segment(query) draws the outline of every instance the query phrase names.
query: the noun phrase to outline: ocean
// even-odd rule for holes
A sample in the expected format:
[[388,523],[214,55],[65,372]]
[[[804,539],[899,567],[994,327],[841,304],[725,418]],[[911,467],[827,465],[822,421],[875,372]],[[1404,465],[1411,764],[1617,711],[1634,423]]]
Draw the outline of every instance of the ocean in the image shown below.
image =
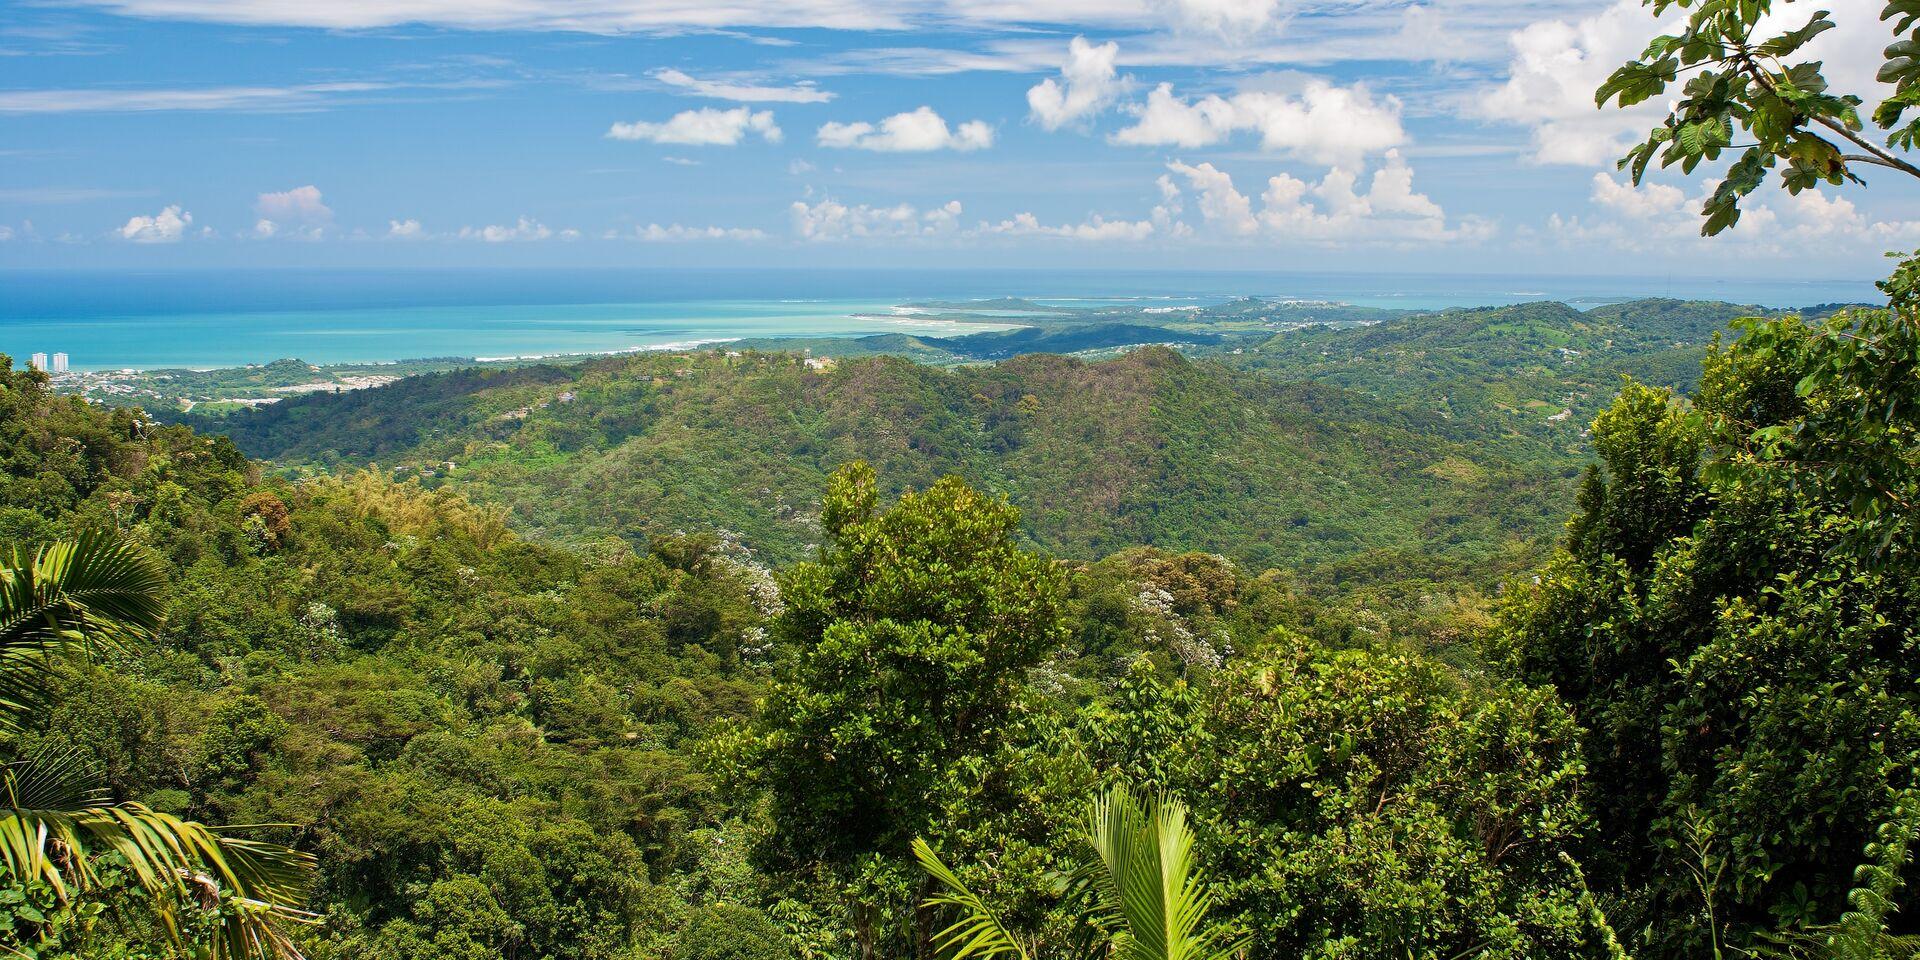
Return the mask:
[[35,352],[67,352],[74,370],[228,367],[292,357],[315,363],[361,363],[437,357],[532,357],[681,347],[741,338],[837,336],[897,332],[942,336],[1004,328],[929,319],[901,306],[914,301],[1021,297],[1061,305],[1101,303],[1204,304],[1241,296],[1334,301],[1370,306],[1431,310],[1557,299],[1582,308],[1643,296],[1713,299],[1778,307],[1879,300],[1871,281],[1410,274],[924,270],[327,270],[0,272],[0,351],[19,360]]

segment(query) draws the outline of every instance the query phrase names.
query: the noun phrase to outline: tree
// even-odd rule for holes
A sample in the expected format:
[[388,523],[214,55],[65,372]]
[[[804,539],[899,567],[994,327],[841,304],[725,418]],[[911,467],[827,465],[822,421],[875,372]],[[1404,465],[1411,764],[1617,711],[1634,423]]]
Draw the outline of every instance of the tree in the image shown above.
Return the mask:
[[[859,462],[834,473],[821,511],[826,540],[817,561],[794,567],[782,587],[785,609],[775,628],[779,665],[745,762],[769,788],[777,830],[770,856],[788,869],[822,865],[846,883],[862,874],[857,924],[869,949],[892,921],[868,909],[911,912],[919,898],[896,887],[910,879],[888,864],[903,864],[909,840],[927,831],[939,814],[941,794],[969,775],[965,768],[993,755],[1024,673],[1064,643],[1065,574],[1056,563],[1017,547],[1018,513],[1001,499],[981,495],[954,477],[881,510],[872,469]],[[928,931],[922,919],[912,944],[894,947],[925,952]]]
[[[1140,797],[1128,788],[1116,786],[1089,802],[1081,830],[1089,856],[1068,885],[1081,929],[1090,934],[1076,944],[1044,945],[1086,960],[1226,960],[1239,954],[1244,945],[1233,938],[1231,928],[1209,918],[1215,897],[1196,860],[1196,840],[1185,805],[1170,796]],[[924,838],[915,838],[912,851],[924,870],[944,888],[927,903],[959,911],[959,919],[936,934],[936,941],[949,960],[987,960],[997,957],[1031,960],[1042,947],[1016,933],[942,861]]]
[[[131,873],[164,933],[177,942],[185,940],[188,913],[217,912],[219,920],[211,955],[236,958],[282,956],[296,953],[280,928],[281,922],[304,916],[296,909],[313,859],[281,846],[243,837],[244,828],[213,828],[134,803],[116,803],[94,785],[93,772],[71,751],[43,750],[9,764],[0,774],[5,806],[0,812],[0,865],[13,885],[49,888],[62,904],[101,885],[106,867]],[[159,569],[133,546],[106,533],[88,532],[0,568],[0,731],[18,733],[24,719],[46,705],[47,681],[61,656],[102,651],[155,629],[161,620]],[[30,926],[8,934],[29,946],[41,931]]]
[[[1714,235],[1738,223],[1740,201],[1763,183],[1768,171],[1779,167],[1782,186],[1794,194],[1821,184],[1861,183],[1860,168],[1871,167],[1920,178],[1920,169],[1894,152],[1912,150],[1920,138],[1920,115],[1909,117],[1909,109],[1920,105],[1920,0],[1889,0],[1880,18],[1891,23],[1891,35],[1877,79],[1895,88],[1872,112],[1872,122],[1887,133],[1882,147],[1867,135],[1858,110],[1864,101],[1855,93],[1830,91],[1819,61],[1806,60],[1803,50],[1811,40],[1835,26],[1825,9],[1802,19],[1788,11],[1794,0],[1645,0],[1656,17],[1676,9],[1688,12],[1681,30],[1653,38],[1640,57],[1623,65],[1596,91],[1596,104],[1629,107],[1660,95],[1684,76],[1683,93],[1663,122],[1619,161],[1637,185],[1656,156],[1662,168],[1676,165],[1690,175],[1702,161],[1716,161],[1725,150],[1741,150],[1703,210],[1703,234]],[[1736,132],[1753,137],[1751,144],[1735,145]]]
[[729,903],[715,903],[694,911],[681,931],[670,956],[672,960],[791,960],[794,952],[778,928],[765,915],[754,909]]
[[1249,958],[1336,957],[1364,960],[1473,956],[1506,958],[1598,956],[1603,937],[1581,909],[1579,883],[1560,855],[1581,851],[1591,827],[1580,798],[1587,789],[1576,724],[1551,692],[1510,682],[1469,685],[1457,673],[1430,659],[1388,650],[1332,649],[1279,629],[1262,649],[1197,682],[1164,679],[1138,669],[1107,706],[1092,709],[1085,737],[1100,764],[1133,781],[1186,796],[1210,844],[1207,863],[1222,914],[1247,931]]
[[[1567,547],[1530,581],[1515,584],[1503,603],[1495,642],[1528,679],[1554,685],[1582,723],[1604,853],[1594,864],[1602,892],[1636,906],[1621,927],[1649,931],[1634,949],[1641,955],[1681,956],[1722,942],[1740,948],[1830,922],[1847,906],[1856,855],[1920,768],[1920,569],[1910,548],[1912,519],[1883,498],[1909,495],[1916,473],[1910,384],[1884,383],[1881,365],[1848,359],[1899,320],[1877,310],[1816,327],[1796,320],[1751,322],[1740,341],[1711,350],[1694,404],[1632,386],[1594,426],[1605,460],[1569,529]],[[1651,526],[1610,522],[1612,505],[1661,489],[1687,492]]]

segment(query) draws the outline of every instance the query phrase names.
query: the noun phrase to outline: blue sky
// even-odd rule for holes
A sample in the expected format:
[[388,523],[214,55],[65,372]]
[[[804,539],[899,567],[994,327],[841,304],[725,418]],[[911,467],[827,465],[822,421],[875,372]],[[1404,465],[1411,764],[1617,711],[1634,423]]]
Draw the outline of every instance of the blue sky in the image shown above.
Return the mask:
[[[1662,178],[1636,190],[1612,175],[1612,157],[1653,115],[1594,111],[1591,88],[1656,30],[1639,3],[1544,0],[864,0],[76,0],[0,4],[0,265],[13,267],[862,265],[1395,270],[1713,275],[1755,261],[1780,277],[1872,277],[1884,273],[1882,251],[1920,246],[1920,192],[1894,181],[1794,199],[1771,188],[1731,237],[1695,238],[1701,180]],[[1842,28],[1820,39],[1836,83],[1874,100],[1878,3],[1838,0]]]

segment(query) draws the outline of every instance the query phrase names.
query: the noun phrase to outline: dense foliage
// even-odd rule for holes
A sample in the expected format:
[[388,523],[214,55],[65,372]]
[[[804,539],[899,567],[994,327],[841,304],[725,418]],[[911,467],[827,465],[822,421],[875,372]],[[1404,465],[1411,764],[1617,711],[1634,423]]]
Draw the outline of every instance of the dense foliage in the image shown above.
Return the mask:
[[426,470],[474,497],[511,506],[519,528],[554,538],[643,537],[683,529],[725,529],[770,559],[790,563],[821,538],[816,505],[832,470],[857,458],[872,462],[889,493],[928,485],[949,472],[1008,497],[1027,516],[1026,534],[1039,546],[1085,559],[1137,544],[1225,553],[1262,566],[1426,553],[1477,561],[1508,539],[1540,538],[1555,527],[1577,462],[1519,467],[1464,443],[1449,442],[1430,414],[1397,410],[1340,389],[1241,374],[1160,348],[1147,348],[1098,364],[1044,355],[946,371],[887,357],[810,364],[791,354],[705,354],[619,358],[582,365],[416,378],[383,390],[309,397],[214,423],[252,453],[287,462],[399,465]]
[[1660,952],[1700,951],[1725,941],[1748,949],[1776,929],[1831,920],[1846,908],[1862,853],[1920,771],[1920,574],[1912,550],[1912,513],[1905,504],[1916,476],[1914,354],[1911,313],[1862,310],[1815,325],[1781,321],[1753,324],[1738,345],[1712,350],[1695,403],[1634,383],[1594,424],[1594,443],[1602,461],[1590,475],[1563,552],[1506,604],[1497,636],[1524,673],[1557,687],[1587,728],[1585,753],[1597,776],[1619,788],[1594,797],[1603,850],[1595,865]]
[[[1746,321],[1715,342],[1727,308],[1657,301],[1583,314],[1538,304],[1292,334],[1207,362],[1151,347],[1103,364],[1046,356],[940,371],[888,357],[830,363],[752,352],[618,358],[574,367],[469,370],[299,401],[228,422],[235,436],[304,468],[264,473],[227,440],[50,395],[42,374],[0,370],[0,526],[24,548],[108,529],[163,567],[165,617],[150,640],[67,663],[49,676],[51,705],[0,738],[10,757],[65,750],[93,771],[112,802],[198,822],[266,823],[318,865],[296,946],[315,959],[934,960],[969,915],[1030,956],[1139,951],[1151,913],[1098,892],[1170,890],[1195,952],[1261,958],[1686,957],[1751,948],[1883,957],[1912,945],[1920,738],[1914,294],[1904,271],[1887,284],[1894,309]],[[51,956],[182,956],[126,907],[136,884],[109,862],[88,898],[0,888],[0,941]],[[1494,593],[1490,576],[1529,564],[1563,487],[1575,514],[1544,567]],[[1113,869],[1112,850],[1167,850],[1155,883]],[[1589,446],[1599,461],[1581,484],[1569,468]],[[1601,400],[1626,369],[1647,377]],[[1519,398],[1554,397],[1557,420]]]

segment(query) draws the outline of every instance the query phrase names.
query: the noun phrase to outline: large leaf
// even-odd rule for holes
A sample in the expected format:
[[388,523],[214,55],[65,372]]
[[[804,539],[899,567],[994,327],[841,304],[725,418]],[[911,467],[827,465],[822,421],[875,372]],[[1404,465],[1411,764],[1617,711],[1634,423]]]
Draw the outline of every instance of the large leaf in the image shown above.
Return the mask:
[[0,569],[0,729],[17,729],[19,717],[44,698],[44,681],[57,653],[110,648],[127,639],[152,632],[164,616],[160,592],[165,582],[159,567],[138,547],[107,531],[88,531],[74,540],[45,546],[29,560],[16,554],[9,565]]
[[158,919],[177,938],[177,914],[181,904],[225,904],[215,957],[258,958],[296,955],[277,926],[283,921],[308,918],[299,908],[314,866],[314,857],[279,845],[244,838],[249,827],[214,828],[156,811],[137,803],[111,804],[96,783],[92,771],[74,752],[45,751],[1,770],[0,867],[15,878],[44,882],[64,900],[97,884],[96,865],[109,854],[117,858],[151,896]]

